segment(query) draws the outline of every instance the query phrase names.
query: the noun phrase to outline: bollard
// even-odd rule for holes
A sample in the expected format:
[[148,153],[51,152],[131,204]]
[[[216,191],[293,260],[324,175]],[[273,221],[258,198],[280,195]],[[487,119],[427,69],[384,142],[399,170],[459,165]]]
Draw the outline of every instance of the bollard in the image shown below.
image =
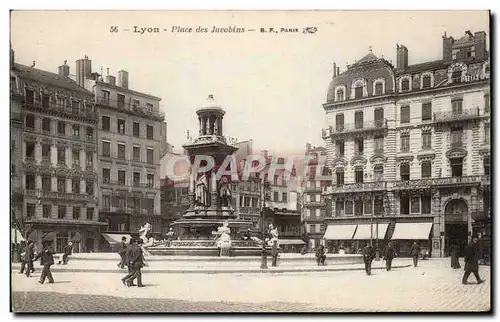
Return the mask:
[[266,269],[268,268],[267,263],[267,251],[265,247],[265,245],[263,245],[262,249],[261,264],[260,268],[262,269]]

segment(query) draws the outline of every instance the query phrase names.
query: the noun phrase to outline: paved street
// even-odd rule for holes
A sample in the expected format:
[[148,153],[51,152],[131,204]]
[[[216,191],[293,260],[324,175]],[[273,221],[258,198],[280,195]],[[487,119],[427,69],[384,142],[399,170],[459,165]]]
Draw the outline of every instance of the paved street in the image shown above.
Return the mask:
[[[453,270],[448,267],[449,259],[422,261],[419,267],[401,268],[389,272],[378,270],[370,277],[359,271],[333,272],[298,274],[293,273],[275,274],[144,274],[145,288],[127,288],[119,282],[122,275],[113,273],[55,273],[56,284],[37,284],[39,273],[30,279],[14,272],[13,277],[13,310],[17,312],[74,312],[78,311],[101,312],[240,312],[310,312],[369,311],[487,311],[490,307],[490,267],[480,266],[480,274],[486,282],[480,285],[461,285],[462,270]],[[476,283],[472,275],[468,281]]]

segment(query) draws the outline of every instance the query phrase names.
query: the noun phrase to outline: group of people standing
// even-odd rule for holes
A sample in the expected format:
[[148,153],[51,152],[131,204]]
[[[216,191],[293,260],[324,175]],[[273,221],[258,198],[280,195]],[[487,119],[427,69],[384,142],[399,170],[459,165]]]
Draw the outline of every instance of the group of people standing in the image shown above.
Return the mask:
[[[118,252],[121,258],[121,262],[116,265],[123,269],[126,265],[128,269],[128,274],[121,279],[122,283],[128,287],[134,286],[143,287],[142,278],[142,273],[141,269],[146,265],[143,252],[141,245],[143,240],[138,240],[134,238],[131,238],[129,243],[126,242],[126,237],[122,237],[121,247]],[[137,284],[134,284],[134,280],[137,280]]]

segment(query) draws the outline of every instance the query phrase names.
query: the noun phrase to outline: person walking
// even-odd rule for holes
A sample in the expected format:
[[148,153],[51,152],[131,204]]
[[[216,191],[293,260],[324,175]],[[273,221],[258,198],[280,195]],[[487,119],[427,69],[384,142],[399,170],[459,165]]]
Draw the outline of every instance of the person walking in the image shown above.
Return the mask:
[[[63,265],[67,265],[68,261],[68,256],[72,254],[73,244],[71,241],[63,248],[62,263]],[[59,260],[58,263],[59,266],[61,264],[61,260]]]
[[393,247],[393,246],[392,242],[389,242],[385,250],[384,254],[384,258],[383,258],[386,262],[386,270],[389,271],[391,270],[392,265],[392,261],[397,254],[396,253]]
[[477,281],[477,284],[480,284],[484,282],[480,277],[478,273],[478,256],[477,241],[479,240],[475,236],[470,243],[466,246],[464,259],[465,261],[465,272],[462,279],[462,284],[468,284],[467,280],[471,273],[473,273]]
[[24,249],[24,251],[22,255],[22,261],[20,273],[21,274],[25,273],[26,277],[30,277],[30,274],[34,272],[33,258],[34,256],[34,242],[32,241],[28,241],[28,243]]
[[34,261],[40,258],[40,263],[43,267],[41,275],[39,282],[40,284],[44,284],[46,277],[50,283],[55,283],[50,269],[54,262],[54,257],[55,251],[52,245],[52,241],[47,241],[44,246],[41,252],[38,253],[33,259]]
[[316,250],[316,255],[315,253],[317,264],[318,266],[323,265],[325,265],[326,256],[324,247],[323,245],[319,245]]
[[126,263],[126,251],[128,246],[126,242],[126,238],[127,239],[124,235],[121,240],[121,244],[118,252],[121,258],[121,261],[116,265],[123,270]]
[[128,270],[128,274],[124,277],[121,279],[123,284],[127,286],[136,286],[133,284],[133,280],[130,280],[131,277],[134,276],[135,271],[134,270],[134,262],[133,264],[134,252],[135,248],[137,248],[137,241],[135,238],[131,238],[129,244],[126,249],[125,253],[125,257],[126,263]]
[[272,245],[272,266],[275,267],[277,266],[277,262],[279,253],[279,247],[278,249],[277,241],[275,240]]
[[371,268],[372,262],[375,256],[375,252],[372,246],[368,243],[366,243],[366,244],[362,251],[364,263],[365,265],[365,270],[367,275],[371,275]]
[[454,241],[450,248],[451,263],[451,267],[454,269],[458,269],[462,267],[461,266],[459,262],[459,246],[458,242]]
[[411,245],[410,253],[413,259],[414,268],[415,267],[417,267],[419,255],[420,253],[420,246],[416,243],[418,242],[414,241],[412,247]]
[[132,268],[132,274],[127,275],[127,276],[121,280],[128,286],[135,286],[132,280],[137,279],[137,287],[143,287],[142,280],[142,274],[141,270],[145,263],[142,248],[135,242],[131,248],[130,257],[130,265]]

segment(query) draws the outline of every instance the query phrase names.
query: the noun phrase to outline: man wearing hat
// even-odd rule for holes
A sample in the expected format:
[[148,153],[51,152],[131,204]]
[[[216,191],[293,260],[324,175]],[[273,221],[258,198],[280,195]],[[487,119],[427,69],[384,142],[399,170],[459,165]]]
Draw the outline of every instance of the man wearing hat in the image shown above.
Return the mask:
[[477,243],[478,239],[475,235],[467,246],[465,250],[465,254],[464,258],[465,264],[465,272],[462,279],[462,284],[468,284],[468,278],[472,272],[477,280],[477,284],[480,284],[484,282],[480,277],[478,273],[478,254]]
[[133,257],[134,259],[134,254],[133,254],[135,249],[139,247],[137,245],[137,241],[135,238],[131,238],[129,244],[126,249],[125,254],[125,262],[127,266],[128,270],[128,274],[124,277],[121,279],[123,284],[127,286],[134,286],[132,278],[135,272],[134,269]]
[[128,246],[126,242],[127,237],[123,236],[121,242],[121,246],[118,252],[121,258],[121,262],[116,265],[120,268],[123,269],[126,262],[126,251]]
[[[70,241],[67,246],[65,246],[63,250],[64,252],[62,257],[62,261],[63,265],[67,265],[68,260],[68,256],[72,254],[73,245],[74,244]],[[59,260],[58,264],[61,264],[61,260]]]
[[33,261],[37,260],[39,258],[41,259],[40,263],[43,267],[39,283],[43,285],[46,277],[47,277],[50,283],[54,283],[54,281],[50,268],[54,263],[54,259],[53,255],[55,254],[55,250],[52,246],[52,241],[42,241],[44,244],[42,251],[37,254],[34,258]]

